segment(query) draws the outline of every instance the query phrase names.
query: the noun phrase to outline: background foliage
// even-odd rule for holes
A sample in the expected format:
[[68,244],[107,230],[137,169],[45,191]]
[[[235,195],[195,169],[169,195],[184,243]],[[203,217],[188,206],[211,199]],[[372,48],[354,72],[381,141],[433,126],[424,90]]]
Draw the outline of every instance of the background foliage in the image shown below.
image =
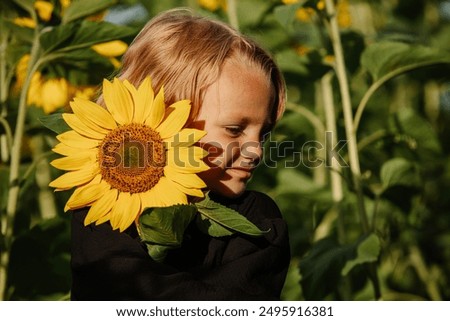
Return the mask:
[[384,0],[368,1],[270,0],[171,0],[167,1],[137,0],[9,0],[0,4],[0,154],[1,264],[0,283],[3,300],[52,300],[68,298],[70,286],[69,216],[62,211],[68,196],[65,192],[55,194],[48,187],[48,182],[60,174],[48,166],[56,136],[41,123],[58,119],[60,111],[68,111],[68,101],[75,96],[94,97],[96,88],[103,78],[112,75],[120,64],[120,55],[146,21],[161,10],[183,6],[228,22],[259,42],[272,53],[282,69],[288,86],[288,103],[285,115],[266,144],[266,161],[259,168],[250,185],[271,195],[278,203],[289,225],[293,259],[282,295],[283,300],[450,300],[450,82],[449,78],[450,46],[450,0]]

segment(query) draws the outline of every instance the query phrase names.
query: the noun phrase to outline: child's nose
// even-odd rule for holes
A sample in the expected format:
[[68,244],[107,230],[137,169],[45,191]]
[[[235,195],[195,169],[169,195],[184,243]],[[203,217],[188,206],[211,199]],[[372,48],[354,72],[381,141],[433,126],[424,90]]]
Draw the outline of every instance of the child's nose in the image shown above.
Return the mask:
[[263,151],[262,150],[262,144],[263,143],[258,140],[250,140],[252,141],[247,141],[242,144],[241,147],[241,155],[245,158],[252,159],[250,160],[254,163],[258,163],[262,156]]

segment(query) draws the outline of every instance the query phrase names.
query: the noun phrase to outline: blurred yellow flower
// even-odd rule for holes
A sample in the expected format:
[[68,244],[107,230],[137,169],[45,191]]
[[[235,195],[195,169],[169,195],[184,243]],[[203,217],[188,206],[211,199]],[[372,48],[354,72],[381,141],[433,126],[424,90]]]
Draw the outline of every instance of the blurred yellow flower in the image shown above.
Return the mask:
[[27,97],[27,105],[34,105],[43,109],[46,114],[49,114],[55,111],[59,108],[64,107],[69,103],[69,84],[65,78],[55,78],[45,79],[40,72],[36,72],[33,76],[31,82]]
[[337,13],[337,18],[339,26],[343,28],[346,28],[350,27],[352,22],[350,10],[350,6],[348,0],[342,0],[338,2],[336,9]]
[[19,26],[24,27],[30,28],[34,28],[36,27],[36,23],[32,18],[28,17],[17,17],[13,19],[13,23]]
[[34,8],[35,8],[37,12],[39,17],[44,21],[49,21],[51,18],[54,7],[55,6],[51,3],[46,1],[37,0],[34,4]]
[[298,0],[282,0],[283,3],[287,5],[297,3],[300,1]]
[[314,9],[309,7],[304,7],[306,8],[300,8],[296,10],[296,18],[300,21],[304,22],[308,22],[312,21],[312,20],[315,15],[315,11]]
[[216,11],[221,8],[221,10],[222,8],[225,12],[227,8],[227,1],[225,0],[198,0],[198,4],[202,7],[210,11]]
[[119,68],[121,65],[120,61],[115,58],[116,57],[121,55],[124,54],[128,47],[128,45],[124,42],[119,40],[115,40],[115,41],[106,42],[94,45],[91,48],[98,53],[98,54],[110,59],[111,64],[112,63],[115,68]]

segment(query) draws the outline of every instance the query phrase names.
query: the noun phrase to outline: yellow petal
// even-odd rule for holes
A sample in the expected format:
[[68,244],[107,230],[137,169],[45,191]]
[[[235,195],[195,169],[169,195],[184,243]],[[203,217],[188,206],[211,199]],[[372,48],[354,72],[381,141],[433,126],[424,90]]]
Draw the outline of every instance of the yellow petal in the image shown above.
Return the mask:
[[144,123],[149,116],[153,105],[154,93],[151,85],[151,81],[150,77],[146,77],[140,85],[138,89],[133,92],[133,98],[135,106],[135,111],[133,121],[137,123]]
[[68,156],[80,153],[87,151],[94,151],[97,149],[93,148],[91,149],[81,148],[77,148],[71,147],[63,143],[59,143],[51,150],[54,152],[60,154],[64,156]]
[[88,126],[79,119],[77,115],[73,114],[65,113],[62,114],[63,118],[66,123],[74,130],[80,134],[84,136],[92,138],[101,140],[105,137],[105,133],[101,132],[105,130],[99,127],[98,126],[99,130],[95,130]]
[[208,170],[210,168],[201,160],[208,154],[205,150],[197,146],[192,146],[187,148],[181,147],[173,149],[169,149],[167,152],[167,164],[174,169],[181,173],[196,173]]
[[82,185],[92,180],[99,172],[99,168],[97,164],[89,164],[89,165],[79,170],[69,172],[62,175],[56,179],[50,182],[49,186],[56,188],[60,190],[65,190],[70,189],[74,187]]
[[61,170],[67,170],[69,171],[82,169],[88,163],[95,163],[97,160],[97,154],[98,154],[96,150],[90,149],[92,150],[84,150],[79,153],[73,154],[69,156],[53,160],[49,163],[54,167]]
[[170,180],[169,179],[169,184],[170,186],[168,190],[172,191],[169,193],[173,193],[174,190],[177,190],[184,194],[199,197],[204,197],[204,193],[199,189],[193,188],[189,188]]
[[131,195],[130,193],[120,192],[117,200],[112,209],[111,214],[111,224],[113,229],[119,228],[121,232],[130,226],[134,221],[139,214],[141,207],[140,197],[136,194]]
[[68,146],[76,148],[81,148],[81,149],[98,147],[100,141],[95,139],[88,138],[79,134],[76,131],[72,130],[68,131],[56,136],[57,139],[62,143],[63,143]]
[[99,225],[104,223],[110,220],[111,216],[111,212],[108,213],[102,217],[97,220],[95,224],[95,225]]
[[174,135],[181,130],[184,125],[185,125],[190,113],[190,102],[187,100],[183,100],[175,103],[171,105],[174,109],[163,121],[156,129],[159,132],[162,139],[166,139]]
[[206,187],[206,185],[196,174],[188,173],[181,174],[170,166],[166,166],[164,169],[164,174],[168,179],[181,185],[187,188],[201,189]]
[[193,144],[197,142],[203,137],[206,135],[206,131],[195,129],[189,128],[185,128],[173,136],[164,140],[166,144],[167,148],[186,147],[192,146]]
[[122,55],[126,50],[127,50],[128,46],[125,42],[118,40],[113,40],[115,41],[111,41],[97,44],[92,46],[91,48],[99,54],[105,57],[114,57]]
[[146,114],[145,123],[147,125],[152,128],[156,128],[161,122],[164,116],[165,112],[164,91],[164,87],[161,87],[160,91],[158,93],[154,99],[153,104],[149,107],[151,107],[148,114]]
[[112,83],[105,79],[103,82],[103,95],[107,108],[117,123],[122,125],[131,123],[133,118],[134,110],[134,106],[132,98],[130,93],[127,89],[122,83],[119,79],[115,78]]
[[91,101],[79,97],[75,97],[71,103],[70,101],[70,105],[73,111],[78,117],[82,122],[93,129],[105,134],[111,130],[116,128],[117,124],[111,114],[105,109],[99,105]]
[[82,208],[90,205],[104,195],[108,191],[110,187],[108,183],[102,181],[98,184],[88,184],[75,190],[71,197],[69,199],[66,204],[67,208],[72,210]]
[[174,188],[166,177],[161,177],[158,183],[150,190],[140,195],[142,203],[142,209],[147,208],[160,207],[164,207],[173,205],[178,204],[187,204],[187,199],[186,194],[182,193],[179,189]]
[[118,189],[110,189],[104,193],[104,195],[100,198],[93,204],[89,210],[84,222],[85,225],[88,225],[99,220],[100,219],[110,212],[117,199],[118,193]]
[[51,18],[54,7],[55,6],[51,3],[46,1],[37,0],[34,4],[34,6],[40,18],[45,21],[49,21]]

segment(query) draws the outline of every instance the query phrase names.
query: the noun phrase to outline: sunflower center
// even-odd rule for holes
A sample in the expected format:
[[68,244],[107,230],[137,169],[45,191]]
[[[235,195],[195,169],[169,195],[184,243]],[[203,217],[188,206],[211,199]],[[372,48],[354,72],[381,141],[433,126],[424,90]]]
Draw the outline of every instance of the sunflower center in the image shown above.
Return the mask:
[[158,132],[145,125],[132,123],[118,127],[107,134],[100,145],[99,152],[99,162],[102,176],[112,187],[117,189],[122,192],[137,193],[141,193],[149,190],[155,186],[163,175],[166,163],[165,152],[165,146]]

